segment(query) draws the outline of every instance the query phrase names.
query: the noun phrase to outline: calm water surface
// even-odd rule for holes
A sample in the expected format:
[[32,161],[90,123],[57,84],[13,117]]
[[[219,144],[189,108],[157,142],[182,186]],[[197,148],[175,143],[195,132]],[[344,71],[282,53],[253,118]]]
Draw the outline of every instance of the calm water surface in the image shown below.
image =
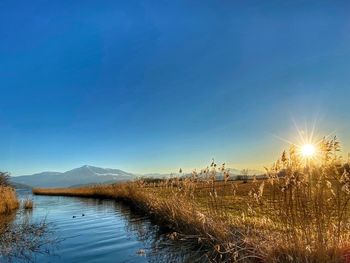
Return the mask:
[[[46,222],[50,224],[55,236],[61,240],[53,249],[54,255],[35,255],[34,262],[48,262],[52,263],[59,262],[71,263],[76,262],[133,262],[137,263],[148,262],[193,262],[198,259],[198,255],[194,255],[192,251],[184,248],[179,242],[173,241],[168,238],[169,230],[161,228],[155,225],[146,217],[136,213],[120,203],[110,200],[82,199],[84,198],[45,196],[32,196],[28,191],[18,190],[19,197],[24,198],[29,195],[34,201],[35,207],[30,216],[32,221],[40,221],[46,218]],[[13,262],[23,262],[18,259]]]

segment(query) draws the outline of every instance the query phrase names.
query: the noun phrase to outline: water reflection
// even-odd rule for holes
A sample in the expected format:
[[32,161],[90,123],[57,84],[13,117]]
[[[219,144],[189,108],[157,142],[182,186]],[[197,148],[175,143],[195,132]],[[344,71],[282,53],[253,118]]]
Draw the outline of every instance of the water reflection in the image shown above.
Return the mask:
[[[101,200],[85,198],[65,197],[33,196],[35,206],[34,210],[18,213],[16,219],[13,215],[8,220],[9,224],[20,230],[17,225],[27,221],[27,226],[34,224],[39,225],[44,217],[49,225],[47,235],[39,235],[42,241],[47,242],[43,246],[44,250],[39,251],[35,249],[25,254],[25,259],[43,263],[47,262],[54,263],[63,262],[67,263],[84,262],[111,262],[115,263],[122,262],[134,263],[151,262],[208,262],[205,256],[205,250],[199,246],[197,239],[180,240],[172,238],[173,231],[166,227],[159,226],[156,221],[127,206],[112,200]],[[29,239],[27,235],[19,244],[11,249],[21,256],[24,252],[19,249],[25,247]],[[24,262],[18,257],[12,257],[13,262]],[[19,231],[30,232],[34,230],[27,227]],[[53,244],[52,240],[57,241],[58,237],[60,242],[58,246]],[[44,253],[50,250],[50,255]],[[19,233],[12,232],[13,236]],[[51,256],[53,251],[56,256]]]
[[0,234],[4,232],[8,227],[15,219],[16,217],[16,213],[14,212],[15,213],[5,214],[1,215],[0,218]]
[[145,249],[145,255],[147,258],[148,262],[210,262],[205,255],[206,253],[205,248],[199,245],[197,238],[190,239],[188,238],[182,238],[177,234],[178,238],[174,238],[175,234],[170,228],[161,225],[153,219],[145,216],[141,212],[136,209],[132,209],[120,203],[116,203],[115,206],[117,210],[119,210],[127,223],[126,228],[127,231],[137,235],[138,239],[144,243]]
[[167,227],[160,224],[153,219],[146,216],[139,210],[126,205],[120,202],[116,202],[108,200],[101,200],[86,198],[75,198],[83,205],[97,207],[97,210],[102,211],[113,206],[117,214],[122,218],[125,223],[125,230],[132,235],[136,235],[137,239],[142,242],[143,248],[138,250],[136,253],[140,256],[146,257],[147,262],[177,262],[181,263],[186,262],[210,262],[206,256],[207,249],[200,245],[197,238],[190,239],[188,238],[173,238],[174,231]]
[[50,229],[50,225],[44,220],[40,222],[32,222],[31,219],[32,215],[30,211],[21,211],[16,214],[15,212],[8,215],[2,215],[0,222],[0,262],[10,262],[17,261],[30,262],[35,261],[35,255],[38,253],[47,254],[47,255],[51,254],[58,241],[55,237]]

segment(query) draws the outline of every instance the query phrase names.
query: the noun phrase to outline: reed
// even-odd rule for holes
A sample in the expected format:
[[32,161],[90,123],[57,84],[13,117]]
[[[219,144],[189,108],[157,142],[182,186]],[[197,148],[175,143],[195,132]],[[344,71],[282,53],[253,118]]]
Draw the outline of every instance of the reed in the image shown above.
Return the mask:
[[2,213],[3,214],[7,214],[13,211],[19,207],[19,202],[18,200],[14,189],[8,186],[0,186],[0,217]]
[[11,212],[19,207],[19,202],[17,198],[15,190],[10,186],[9,179],[9,175],[8,173],[0,172],[0,216],[1,218],[1,214],[7,214]]
[[32,210],[34,208],[34,204],[33,200],[32,200],[28,198],[24,200],[23,203],[23,209],[28,210]]

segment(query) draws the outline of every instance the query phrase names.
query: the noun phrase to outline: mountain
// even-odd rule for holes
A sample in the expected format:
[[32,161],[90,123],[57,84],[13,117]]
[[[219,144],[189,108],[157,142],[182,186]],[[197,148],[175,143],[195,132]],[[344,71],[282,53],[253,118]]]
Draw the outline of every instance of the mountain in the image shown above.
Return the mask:
[[130,173],[117,169],[103,168],[86,165],[63,173],[57,172],[44,172],[36,174],[24,176],[11,177],[11,181],[15,183],[23,184],[28,185],[32,187],[69,187],[75,185],[91,184],[117,182],[131,180],[137,177]]
[[[84,165],[84,166],[70,170],[66,172],[44,172],[25,176],[11,177],[11,182],[14,184],[24,185],[32,187],[75,187],[85,185],[89,185],[101,183],[113,183],[131,180],[137,178],[137,175],[117,169],[94,167],[95,166]],[[167,178],[172,177],[171,174],[160,174],[155,173],[151,174],[139,175],[140,177],[151,178]],[[229,171],[232,179],[237,178],[237,176],[242,175],[242,171],[230,168]],[[249,170],[248,175],[261,175],[264,173],[259,171]],[[218,172],[217,177],[219,179],[224,176]],[[181,176],[191,176],[190,172],[189,174],[184,174]],[[179,174],[174,174],[173,176],[175,176]]]

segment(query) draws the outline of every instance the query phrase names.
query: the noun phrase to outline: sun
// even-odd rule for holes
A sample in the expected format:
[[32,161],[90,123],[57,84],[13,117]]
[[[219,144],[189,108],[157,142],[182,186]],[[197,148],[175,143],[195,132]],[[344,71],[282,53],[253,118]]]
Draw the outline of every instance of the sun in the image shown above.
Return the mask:
[[285,139],[281,137],[274,135],[279,139],[287,143],[295,149],[297,150],[298,157],[302,160],[309,166],[311,160],[313,164],[314,163],[322,161],[324,144],[327,139],[335,133],[332,132],[325,136],[321,136],[316,130],[316,121],[315,119],[311,131],[307,126],[303,129],[300,129],[295,121],[293,121],[297,132],[297,136],[292,140]]
[[301,148],[301,154],[306,158],[310,158],[314,156],[316,152],[316,148],[313,144],[309,143],[308,144],[304,144]]

